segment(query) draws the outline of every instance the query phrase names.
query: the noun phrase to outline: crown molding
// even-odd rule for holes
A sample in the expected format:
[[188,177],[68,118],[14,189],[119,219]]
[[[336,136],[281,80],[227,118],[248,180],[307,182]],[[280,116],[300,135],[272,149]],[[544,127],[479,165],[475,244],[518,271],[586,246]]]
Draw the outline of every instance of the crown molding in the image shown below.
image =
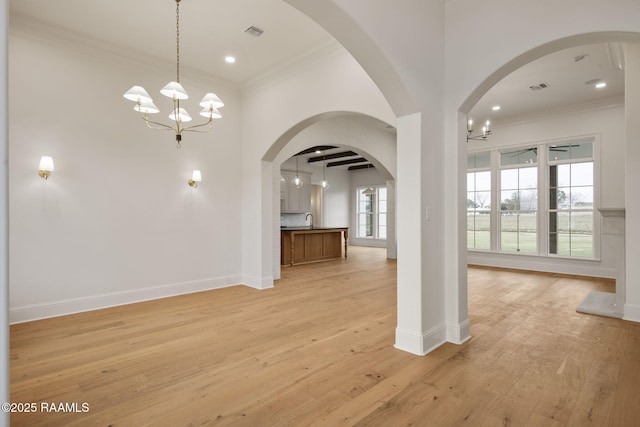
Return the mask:
[[[81,50],[85,53],[93,54],[101,58],[108,57],[113,61],[122,63],[124,61],[154,68],[162,72],[168,69],[173,70],[176,64],[137,50],[103,41],[86,34],[77,33],[64,28],[46,23],[12,11],[9,20],[9,34],[26,38],[49,44],[68,47],[74,49]],[[181,64],[182,71],[187,76],[186,80],[205,86],[215,85],[230,91],[239,92],[240,85],[201,70]]]

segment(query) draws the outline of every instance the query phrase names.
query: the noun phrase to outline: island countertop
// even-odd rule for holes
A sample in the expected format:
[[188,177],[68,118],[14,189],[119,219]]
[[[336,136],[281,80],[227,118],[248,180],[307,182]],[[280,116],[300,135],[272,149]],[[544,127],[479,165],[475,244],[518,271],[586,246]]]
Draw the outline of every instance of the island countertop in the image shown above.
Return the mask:
[[304,263],[323,261],[342,258],[343,254],[343,240],[344,242],[344,257],[347,258],[348,227],[291,226],[293,227],[281,227],[281,265],[292,265]]

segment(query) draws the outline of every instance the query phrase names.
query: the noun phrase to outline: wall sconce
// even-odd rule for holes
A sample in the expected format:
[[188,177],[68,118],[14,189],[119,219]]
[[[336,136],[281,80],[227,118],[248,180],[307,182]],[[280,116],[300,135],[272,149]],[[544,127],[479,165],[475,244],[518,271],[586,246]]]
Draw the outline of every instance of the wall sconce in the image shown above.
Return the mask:
[[202,180],[201,171],[199,170],[193,170],[192,178],[188,181],[188,184],[192,187],[197,188],[199,182],[203,181]]
[[53,170],[54,172],[54,165],[53,160],[51,156],[42,156],[40,160],[39,169],[39,176],[47,180],[50,175]]

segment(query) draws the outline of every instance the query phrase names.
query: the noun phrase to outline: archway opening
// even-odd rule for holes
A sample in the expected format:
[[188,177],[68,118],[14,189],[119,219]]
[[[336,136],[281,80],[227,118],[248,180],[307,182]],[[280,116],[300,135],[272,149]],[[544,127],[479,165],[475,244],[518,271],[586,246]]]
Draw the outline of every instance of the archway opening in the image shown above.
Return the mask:
[[[395,188],[396,136],[394,127],[376,118],[353,112],[333,112],[313,117],[285,132],[263,157],[263,161],[271,159],[271,174],[273,205],[273,270],[275,279],[280,278],[281,254],[281,229],[285,228],[310,226],[312,220],[315,227],[332,228],[348,228],[349,245],[382,247],[386,249],[387,258],[396,258],[395,219]],[[307,182],[298,189],[289,182],[294,177],[299,175],[301,180]],[[370,204],[357,202],[359,197],[374,202]],[[364,190],[375,191],[375,196],[361,194]],[[322,186],[324,180],[330,184],[325,190]],[[360,207],[370,211],[360,212]]]

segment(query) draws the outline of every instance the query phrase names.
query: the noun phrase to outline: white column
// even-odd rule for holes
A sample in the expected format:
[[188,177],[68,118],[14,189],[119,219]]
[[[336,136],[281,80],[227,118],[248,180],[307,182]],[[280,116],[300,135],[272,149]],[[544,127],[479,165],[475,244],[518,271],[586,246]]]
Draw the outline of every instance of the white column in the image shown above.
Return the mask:
[[396,193],[395,180],[387,180],[386,185],[387,183],[387,258],[392,259],[396,259],[397,257],[396,224]]
[[626,302],[624,312],[624,319],[640,322],[640,264],[637,260],[640,260],[640,194],[638,189],[640,185],[640,44],[626,44],[625,49],[625,97],[626,145],[626,175],[625,179],[626,235],[625,241],[626,249]]
[[438,141],[436,132],[433,142],[427,139],[422,113],[417,113],[398,118],[398,132],[397,155],[398,161],[396,186],[397,208],[397,233],[398,251],[397,304],[398,318],[395,347],[405,351],[420,355],[425,355],[446,341],[446,329],[444,315],[444,248],[442,236],[444,214],[442,210],[441,196],[442,180],[440,175],[442,163],[437,146],[443,141]]
[[[0,69],[0,118],[0,377],[3,381],[0,385],[0,402],[9,402],[9,326],[8,309],[9,303],[8,274],[8,143],[7,120],[8,103],[7,96],[8,91],[7,62],[8,1],[0,0],[0,20],[2,29],[0,33],[0,55],[2,62]],[[9,414],[0,411],[0,426],[9,426]]]

